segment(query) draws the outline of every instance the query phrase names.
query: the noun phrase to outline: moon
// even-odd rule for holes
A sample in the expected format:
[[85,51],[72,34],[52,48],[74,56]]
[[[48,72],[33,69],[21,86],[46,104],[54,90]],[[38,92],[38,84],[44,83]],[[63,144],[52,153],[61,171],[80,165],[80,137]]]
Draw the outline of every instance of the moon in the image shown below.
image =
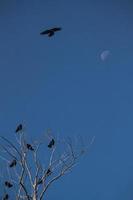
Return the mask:
[[104,50],[100,55],[100,59],[103,61],[107,60],[110,55],[110,51],[108,50]]

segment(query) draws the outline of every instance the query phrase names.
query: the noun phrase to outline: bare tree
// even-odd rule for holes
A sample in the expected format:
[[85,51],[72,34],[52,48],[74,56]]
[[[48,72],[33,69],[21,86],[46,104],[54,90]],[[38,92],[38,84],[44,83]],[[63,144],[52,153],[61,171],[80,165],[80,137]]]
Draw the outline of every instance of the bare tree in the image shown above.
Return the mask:
[[[78,143],[80,139],[74,140],[74,143],[70,138],[63,140],[57,140],[52,136],[46,135],[39,141],[34,140],[31,145],[27,140],[25,134],[22,129],[22,125],[19,125],[16,130],[17,130],[15,134],[17,134],[13,143],[8,139],[6,137],[0,136],[0,157],[3,168],[1,166],[2,171],[1,172],[1,190],[3,190],[2,199],[7,200],[11,198],[18,200],[43,200],[48,188],[56,181],[67,173],[71,171],[77,162],[77,161],[86,151],[88,147],[83,145],[83,143]],[[89,146],[94,142],[94,138],[90,141]]]

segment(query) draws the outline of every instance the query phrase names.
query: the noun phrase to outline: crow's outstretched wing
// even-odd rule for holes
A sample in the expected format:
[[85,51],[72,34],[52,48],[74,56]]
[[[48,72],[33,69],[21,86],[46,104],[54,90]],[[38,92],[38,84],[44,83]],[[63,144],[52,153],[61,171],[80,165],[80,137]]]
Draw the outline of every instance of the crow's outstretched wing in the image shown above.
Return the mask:
[[55,27],[50,30],[56,32],[57,31],[61,31],[61,27]]
[[43,35],[48,34],[49,38],[50,37],[54,35],[54,32],[62,30],[61,29],[61,27],[53,27],[55,28],[48,29],[46,30],[41,32],[40,34]]
[[43,31],[40,33],[41,35],[48,34],[50,33],[50,29]]

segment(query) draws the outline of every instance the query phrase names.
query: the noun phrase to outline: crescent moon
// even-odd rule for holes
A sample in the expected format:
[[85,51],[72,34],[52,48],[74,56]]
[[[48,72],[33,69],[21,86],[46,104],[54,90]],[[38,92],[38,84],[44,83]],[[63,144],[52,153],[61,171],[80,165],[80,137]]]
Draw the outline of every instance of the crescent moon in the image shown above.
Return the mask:
[[100,55],[101,60],[104,61],[109,57],[110,53],[110,51],[108,50],[104,50]]

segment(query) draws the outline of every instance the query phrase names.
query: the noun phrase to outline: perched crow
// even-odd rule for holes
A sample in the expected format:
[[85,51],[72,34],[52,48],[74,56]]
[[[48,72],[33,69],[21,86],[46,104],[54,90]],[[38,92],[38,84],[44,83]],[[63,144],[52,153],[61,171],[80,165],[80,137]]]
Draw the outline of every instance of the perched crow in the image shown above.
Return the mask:
[[50,37],[54,35],[56,33],[54,32],[61,31],[62,28],[60,27],[55,27],[44,31],[39,34],[44,35],[48,35],[48,37]]
[[16,166],[17,162],[15,159],[10,163],[9,167],[11,168],[15,166]]
[[19,124],[16,129],[15,132],[17,133],[22,130],[22,124]]
[[2,200],[8,200],[9,199],[9,195],[7,194],[6,193]]
[[11,182],[5,181],[5,186],[9,188],[13,187],[13,184],[9,183]]
[[46,173],[47,176],[51,174],[52,173],[50,169],[48,169]]
[[34,151],[34,149],[30,144],[26,144],[27,148],[28,149],[32,151]]
[[48,146],[48,148],[52,148],[53,145],[54,147],[55,142],[53,138],[49,143]]

